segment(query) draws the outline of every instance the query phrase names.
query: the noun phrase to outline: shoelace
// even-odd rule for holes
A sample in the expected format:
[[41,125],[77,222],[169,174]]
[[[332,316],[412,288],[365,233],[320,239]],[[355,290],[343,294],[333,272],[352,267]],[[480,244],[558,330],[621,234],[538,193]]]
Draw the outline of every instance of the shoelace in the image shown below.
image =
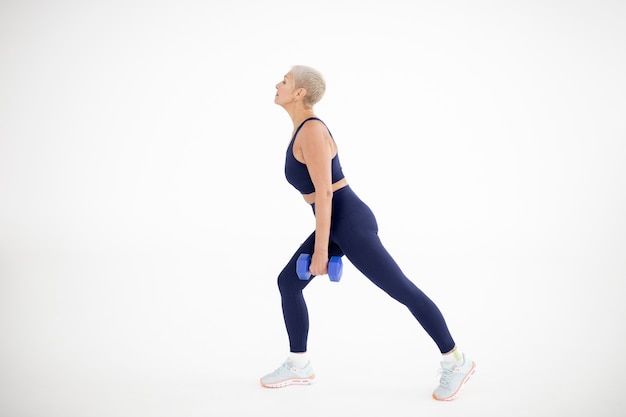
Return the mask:
[[444,386],[448,385],[454,373],[455,368],[456,367],[452,366],[448,368],[442,364],[442,369],[441,367],[437,373],[441,375],[440,380],[440,385]]
[[284,373],[291,370],[292,369],[287,362],[285,362],[277,369],[274,372],[276,375]]

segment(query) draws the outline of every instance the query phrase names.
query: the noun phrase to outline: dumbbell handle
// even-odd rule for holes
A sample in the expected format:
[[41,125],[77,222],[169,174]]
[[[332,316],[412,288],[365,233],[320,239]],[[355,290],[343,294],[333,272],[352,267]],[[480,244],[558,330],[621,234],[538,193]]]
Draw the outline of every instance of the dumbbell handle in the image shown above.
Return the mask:
[[[297,261],[296,267],[296,271],[298,276],[300,280],[308,280],[311,278],[311,274],[309,270],[310,266],[311,259],[311,255],[302,253],[299,257]],[[328,276],[332,282],[339,282],[342,276],[343,268],[341,257],[337,256],[334,256],[330,258],[328,265]]]

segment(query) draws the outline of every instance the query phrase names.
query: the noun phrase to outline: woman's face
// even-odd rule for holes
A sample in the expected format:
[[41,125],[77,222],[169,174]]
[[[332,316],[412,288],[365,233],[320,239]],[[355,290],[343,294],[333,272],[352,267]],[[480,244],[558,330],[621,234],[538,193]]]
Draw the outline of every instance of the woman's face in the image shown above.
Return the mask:
[[283,80],[276,84],[276,88],[275,103],[281,105],[292,103],[295,93],[293,77],[291,71],[284,76]]

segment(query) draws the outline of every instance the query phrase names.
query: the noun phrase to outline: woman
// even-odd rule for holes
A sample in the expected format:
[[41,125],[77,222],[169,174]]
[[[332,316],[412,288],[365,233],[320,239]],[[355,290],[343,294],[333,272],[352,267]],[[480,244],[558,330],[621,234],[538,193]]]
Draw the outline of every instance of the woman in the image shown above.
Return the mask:
[[396,300],[405,305],[435,342],[442,354],[440,384],[433,393],[435,400],[453,400],[476,369],[474,362],[458,350],[438,307],[405,276],[379,239],[376,219],[368,206],[360,200],[348,184],[339,162],[337,146],[330,132],[322,121],[316,117],[313,107],[322,97],[325,91],[325,81],[317,70],[304,66],[294,66],[276,86],[275,103],[284,108],[292,119],[294,132],[287,151],[285,167],[286,178],[303,196],[305,201],[312,206],[315,217],[315,230],[298,249],[278,277],[284,319],[290,343],[290,356],[277,370],[261,378],[261,385],[274,388],[295,384],[310,384],[315,381],[315,375],[307,355],[308,313],[302,291],[312,280],[299,280],[296,271],[296,262],[301,253],[312,254],[309,270],[312,276],[328,274],[329,256],[344,256],[361,272],[376,285]]

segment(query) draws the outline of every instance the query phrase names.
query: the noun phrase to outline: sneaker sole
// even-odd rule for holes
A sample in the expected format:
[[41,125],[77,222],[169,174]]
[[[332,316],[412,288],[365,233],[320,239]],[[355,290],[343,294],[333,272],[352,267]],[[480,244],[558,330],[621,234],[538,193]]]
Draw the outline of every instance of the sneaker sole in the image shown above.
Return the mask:
[[462,381],[459,387],[451,396],[444,398],[440,398],[436,397],[434,393],[432,395],[433,399],[440,401],[451,401],[457,398],[465,384],[470,380],[471,376],[473,376],[477,369],[475,362],[472,362],[472,367],[471,369]]
[[315,381],[315,374],[310,377],[306,378],[294,378],[281,381],[269,384],[263,383],[261,378],[260,382],[262,386],[268,388],[280,388],[292,385],[312,385]]

